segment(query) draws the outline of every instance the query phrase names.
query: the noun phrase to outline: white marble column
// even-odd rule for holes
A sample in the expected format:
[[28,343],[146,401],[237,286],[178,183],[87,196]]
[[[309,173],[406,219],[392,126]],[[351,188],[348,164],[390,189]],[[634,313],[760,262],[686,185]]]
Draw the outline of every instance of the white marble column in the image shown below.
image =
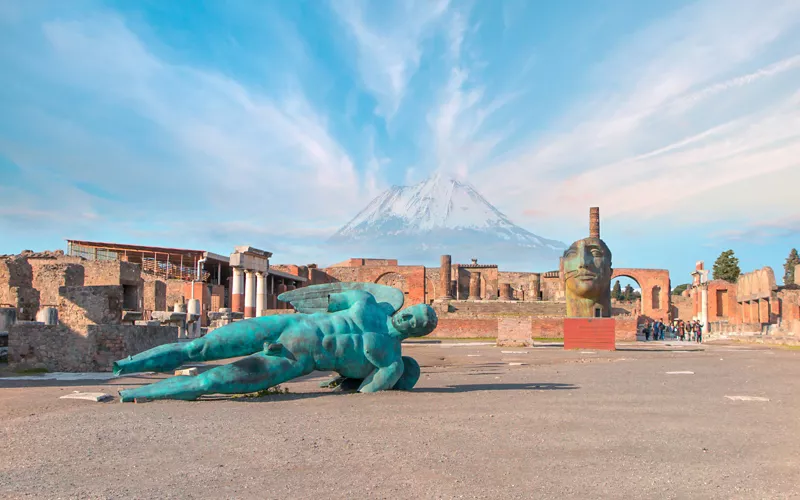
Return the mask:
[[266,307],[266,294],[265,277],[265,273],[260,272],[256,274],[256,316],[259,316],[263,315],[263,311]]
[[708,333],[709,329],[708,320],[708,292],[707,285],[702,285],[701,292],[701,310],[700,314],[701,318],[700,320],[702,324],[702,332],[704,336]]
[[244,318],[252,318],[256,316],[256,312],[255,308],[256,304],[255,296],[256,288],[255,271],[251,270],[245,270],[244,303]]
[[233,271],[231,305],[232,312],[244,313],[244,276],[243,269],[239,267],[234,267]]

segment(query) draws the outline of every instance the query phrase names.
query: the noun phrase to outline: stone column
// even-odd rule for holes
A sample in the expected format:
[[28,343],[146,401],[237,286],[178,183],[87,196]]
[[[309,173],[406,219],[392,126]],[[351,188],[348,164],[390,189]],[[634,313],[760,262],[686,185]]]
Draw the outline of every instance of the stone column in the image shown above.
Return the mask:
[[263,311],[266,307],[266,296],[265,277],[265,273],[260,272],[256,274],[256,315],[259,316],[263,315]]
[[471,272],[470,276],[469,289],[469,293],[468,300],[480,300],[480,284],[481,272]]
[[500,286],[500,300],[504,300],[509,301],[513,299],[513,296],[511,284],[507,283],[502,283]]
[[600,239],[600,228],[599,211],[599,207],[590,207],[590,237]]
[[243,269],[239,267],[234,267],[233,270],[232,289],[231,306],[232,311],[242,313],[244,312],[244,278]]
[[256,316],[256,312],[255,308],[256,304],[255,296],[256,292],[256,288],[255,271],[251,270],[245,270],[244,303],[244,318],[252,318]]
[[451,288],[451,282],[452,278],[451,273],[451,267],[452,263],[450,255],[441,255],[440,274],[440,284],[441,290],[439,296],[443,299],[452,299]]
[[533,296],[532,300],[539,301],[540,294],[541,290],[541,275],[537,273],[531,276],[531,292]]
[[702,324],[702,332],[704,336],[708,333],[709,329],[708,320],[708,292],[707,285],[702,285],[701,292],[701,303],[700,320]]

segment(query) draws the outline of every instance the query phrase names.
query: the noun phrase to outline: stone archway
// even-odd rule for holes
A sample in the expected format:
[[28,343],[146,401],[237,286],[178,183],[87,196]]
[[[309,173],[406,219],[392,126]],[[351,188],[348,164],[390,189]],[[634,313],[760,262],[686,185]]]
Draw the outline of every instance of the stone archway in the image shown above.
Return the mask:
[[652,320],[661,319],[668,321],[672,320],[671,313],[671,304],[669,271],[661,269],[650,269],[621,268],[613,270],[611,278],[626,277],[635,281],[640,285],[642,296],[641,301],[642,311],[642,315]]
[[408,292],[407,283],[405,277],[398,273],[394,272],[388,272],[379,276],[375,281],[375,283],[393,287],[398,289],[406,293]]

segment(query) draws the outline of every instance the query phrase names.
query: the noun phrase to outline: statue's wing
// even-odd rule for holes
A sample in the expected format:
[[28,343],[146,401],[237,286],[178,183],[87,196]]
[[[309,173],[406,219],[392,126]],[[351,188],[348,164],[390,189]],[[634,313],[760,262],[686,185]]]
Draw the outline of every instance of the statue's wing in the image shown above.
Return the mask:
[[346,282],[332,283],[308,286],[282,293],[278,296],[279,300],[290,303],[299,313],[315,313],[328,311],[329,298],[331,294],[349,291],[363,291],[372,295],[379,304],[387,304],[387,310],[390,306],[392,314],[403,307],[404,295],[402,291],[393,287],[372,283]]

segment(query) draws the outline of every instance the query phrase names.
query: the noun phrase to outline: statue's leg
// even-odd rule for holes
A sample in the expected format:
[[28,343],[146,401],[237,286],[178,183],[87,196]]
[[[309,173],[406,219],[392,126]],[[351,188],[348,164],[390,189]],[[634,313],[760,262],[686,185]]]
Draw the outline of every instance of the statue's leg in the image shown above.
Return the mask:
[[402,356],[404,367],[403,375],[400,378],[395,384],[392,389],[395,390],[410,390],[414,387],[421,375],[421,370],[419,365],[412,357]]
[[276,341],[289,322],[288,315],[270,316],[235,322],[214,330],[205,336],[190,342],[182,342],[162,345],[118,361],[114,362],[112,368],[115,375],[150,371],[161,372],[168,372],[189,361],[208,361],[249,355],[262,350],[265,342],[271,343]]
[[193,400],[204,394],[237,394],[260,391],[312,372],[314,362],[304,359],[298,360],[262,353],[258,353],[229,364],[213,368],[197,376],[176,376],[148,385],[133,389],[120,391],[121,402],[131,402],[137,398]]

